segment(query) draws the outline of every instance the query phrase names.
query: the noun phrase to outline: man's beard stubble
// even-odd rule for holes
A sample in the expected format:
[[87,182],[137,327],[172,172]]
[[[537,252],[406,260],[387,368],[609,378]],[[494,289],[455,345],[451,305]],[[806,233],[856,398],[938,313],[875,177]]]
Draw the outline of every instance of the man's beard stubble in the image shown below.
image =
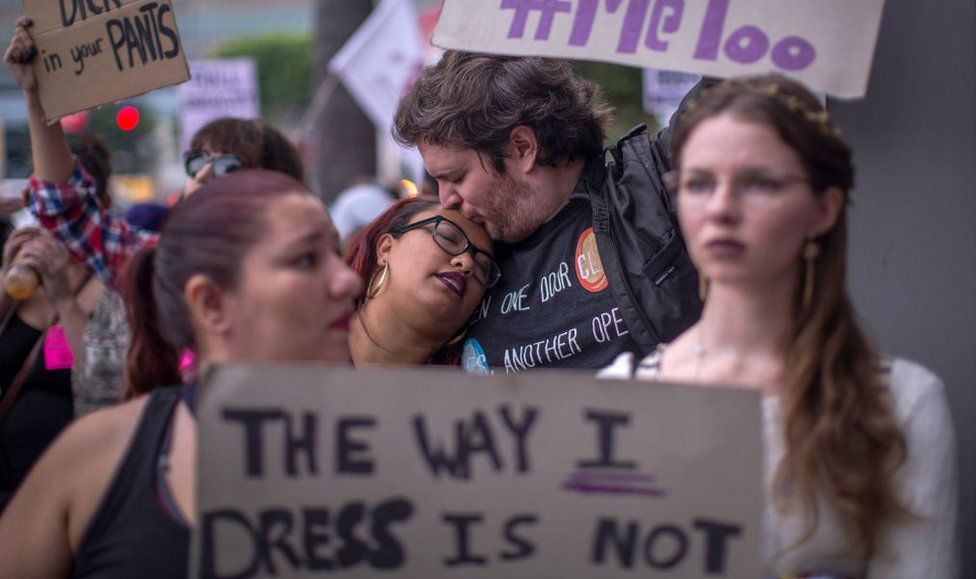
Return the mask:
[[524,240],[537,230],[545,221],[546,209],[538,205],[543,201],[534,189],[527,183],[516,179],[510,175],[503,175],[499,180],[499,188],[487,197],[488,221],[485,228],[493,241],[500,241],[511,244]]

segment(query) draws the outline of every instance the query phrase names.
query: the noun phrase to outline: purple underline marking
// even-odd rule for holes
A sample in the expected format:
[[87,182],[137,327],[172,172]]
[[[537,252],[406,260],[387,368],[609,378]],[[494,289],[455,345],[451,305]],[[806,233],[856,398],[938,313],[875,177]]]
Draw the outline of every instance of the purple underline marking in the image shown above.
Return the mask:
[[581,484],[578,483],[568,482],[563,484],[562,489],[570,491],[577,491],[586,494],[633,494],[651,496],[658,498],[662,498],[666,496],[667,492],[661,489],[640,488],[617,487]]
[[622,473],[604,473],[582,472],[577,472],[570,475],[571,480],[575,481],[598,480],[619,480],[626,481],[653,482],[658,478],[652,474]]

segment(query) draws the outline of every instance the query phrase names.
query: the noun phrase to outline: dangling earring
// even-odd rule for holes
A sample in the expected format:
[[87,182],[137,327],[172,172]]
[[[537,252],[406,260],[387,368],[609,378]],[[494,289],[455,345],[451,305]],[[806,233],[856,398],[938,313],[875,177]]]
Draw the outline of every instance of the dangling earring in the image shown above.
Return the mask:
[[804,286],[802,298],[802,305],[804,309],[808,308],[812,302],[815,282],[815,268],[816,260],[820,253],[820,246],[812,240],[808,240],[804,246],[803,253],[803,258],[805,262],[805,269]]
[[700,274],[699,277],[699,297],[701,302],[705,301],[707,297],[709,288],[709,282],[707,278]]
[[[373,299],[381,290],[387,281],[389,273],[389,267],[388,262],[384,262],[381,267],[381,268],[375,271],[370,278],[367,288],[366,299]],[[377,280],[377,275],[379,275],[379,279]]]
[[462,341],[465,338],[466,334],[467,327],[464,327],[453,337],[445,344],[445,347],[451,347],[456,345]]

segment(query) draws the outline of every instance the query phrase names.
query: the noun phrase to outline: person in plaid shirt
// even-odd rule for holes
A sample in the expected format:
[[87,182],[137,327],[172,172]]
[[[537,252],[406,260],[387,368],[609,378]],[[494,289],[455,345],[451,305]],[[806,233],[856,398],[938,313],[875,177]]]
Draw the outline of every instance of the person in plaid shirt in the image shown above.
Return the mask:
[[[3,60],[23,91],[28,111],[28,119],[35,170],[29,181],[28,204],[43,227],[53,232],[75,258],[84,263],[109,287],[119,290],[120,274],[127,260],[145,246],[157,243],[158,235],[129,224],[122,215],[109,211],[95,195],[95,181],[73,157],[60,123],[46,124],[31,63],[38,53],[29,32],[32,21],[22,16],[16,24],[15,36]],[[285,136],[261,120],[222,118],[205,125],[192,137],[190,149],[184,153],[184,163],[189,178],[183,194],[190,194],[212,178],[221,176],[242,168],[263,168],[282,172],[304,183],[304,173],[298,152]]]

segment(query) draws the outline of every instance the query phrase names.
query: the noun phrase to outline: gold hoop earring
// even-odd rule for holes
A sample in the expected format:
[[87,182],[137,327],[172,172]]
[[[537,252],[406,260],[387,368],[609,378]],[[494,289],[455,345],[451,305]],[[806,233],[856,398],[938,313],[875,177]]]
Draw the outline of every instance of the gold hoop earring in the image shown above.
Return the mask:
[[[380,269],[376,270],[371,276],[367,288],[366,299],[373,299],[382,289],[387,281],[389,276],[389,266],[387,262],[384,262]],[[376,278],[379,273],[379,277],[378,281]]]
[[445,345],[445,347],[451,347],[456,345],[462,341],[465,338],[466,334],[467,327],[463,327],[461,331],[448,341]]
[[699,277],[699,297],[701,302],[705,301],[707,297],[709,289],[709,282],[707,278],[700,274]]
[[804,309],[808,308],[812,302],[815,283],[815,268],[816,260],[820,253],[820,246],[812,240],[808,240],[804,246],[803,253],[803,258],[805,262],[805,267],[804,286],[802,298],[802,305]]

